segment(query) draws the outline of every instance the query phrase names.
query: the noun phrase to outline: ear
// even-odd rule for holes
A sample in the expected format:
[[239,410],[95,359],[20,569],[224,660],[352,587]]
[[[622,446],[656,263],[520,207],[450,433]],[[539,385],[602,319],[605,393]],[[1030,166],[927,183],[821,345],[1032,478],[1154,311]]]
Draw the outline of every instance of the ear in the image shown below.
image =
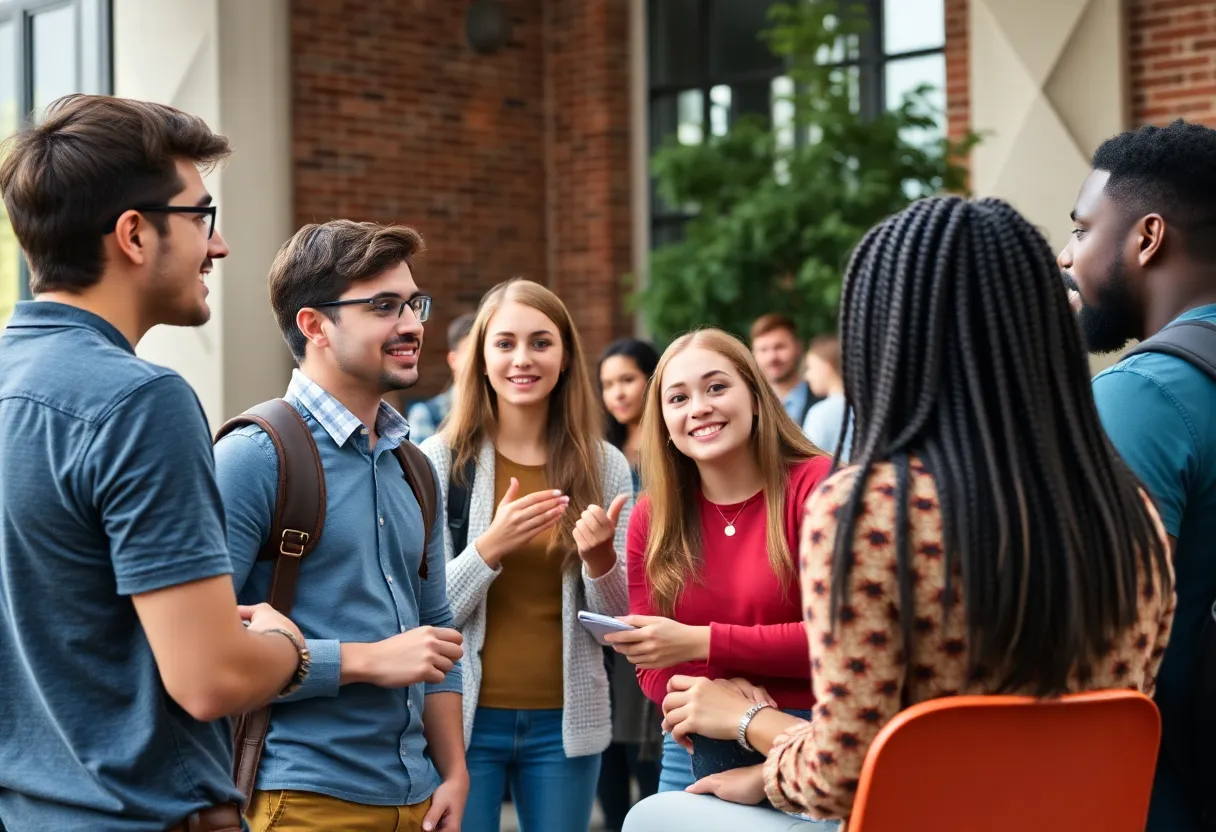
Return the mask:
[[328,346],[329,342],[326,326],[330,321],[323,313],[313,308],[305,307],[298,312],[296,318],[296,325],[307,340],[317,347],[323,347]]
[[125,212],[119,217],[113,233],[115,254],[126,260],[132,265],[141,266],[146,263],[150,255],[152,237],[156,232],[138,211],[130,210]]
[[1140,220],[1137,226],[1137,257],[1139,265],[1143,268],[1147,266],[1154,257],[1158,255],[1164,244],[1167,228],[1164,218],[1155,213],[1147,215]]

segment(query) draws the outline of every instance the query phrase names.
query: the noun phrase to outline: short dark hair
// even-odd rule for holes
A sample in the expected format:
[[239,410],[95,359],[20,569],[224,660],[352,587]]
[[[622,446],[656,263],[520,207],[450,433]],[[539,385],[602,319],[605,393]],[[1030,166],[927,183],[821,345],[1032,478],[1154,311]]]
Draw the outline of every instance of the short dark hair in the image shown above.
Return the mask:
[[[307,340],[296,324],[296,316],[301,309],[335,300],[355,283],[375,277],[403,262],[412,265],[413,257],[424,250],[424,242],[420,234],[411,227],[344,220],[334,220],[323,224],[309,224],[302,227],[281,247],[271,266],[268,281],[272,307],[284,338],[297,362],[304,360]],[[336,319],[339,310],[327,308],[324,313]]]
[[769,313],[758,317],[752,325],[750,332],[750,339],[753,343],[757,338],[779,330],[788,331],[794,339],[798,339],[797,327],[794,321],[787,315],[780,313]]
[[452,320],[446,331],[448,351],[453,353],[469,335],[476,319],[476,313],[469,312],[461,315]]
[[[35,293],[54,291],[80,292],[100,281],[104,268],[103,239],[105,224],[129,209],[165,203],[185,188],[174,165],[181,158],[205,167],[218,163],[231,152],[227,138],[210,130],[202,119],[166,105],[107,96],[69,95],[52,102],[42,121],[15,134],[0,152],[0,188],[13,229],[31,267],[30,288]],[[165,216],[150,215],[148,220],[165,232]]]
[[1186,250],[1191,256],[1207,261],[1216,260],[1216,129],[1178,119],[1166,127],[1146,126],[1114,136],[1100,146],[1092,158],[1092,168],[1111,173],[1105,190],[1132,218],[1152,212],[1161,214],[1168,224],[1180,227]]

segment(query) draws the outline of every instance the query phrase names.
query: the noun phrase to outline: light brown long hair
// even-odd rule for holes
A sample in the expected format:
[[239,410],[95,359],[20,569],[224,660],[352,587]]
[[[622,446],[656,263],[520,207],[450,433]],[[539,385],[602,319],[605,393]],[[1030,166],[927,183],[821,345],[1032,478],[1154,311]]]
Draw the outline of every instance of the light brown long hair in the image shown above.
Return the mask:
[[498,398],[488,379],[485,352],[486,332],[492,317],[507,302],[517,302],[533,308],[552,320],[561,338],[565,367],[549,398],[546,436],[547,456],[545,471],[549,487],[562,490],[570,499],[569,509],[564,513],[550,548],[564,551],[566,569],[577,563],[577,548],[572,535],[576,520],[588,505],[603,503],[600,404],[587,371],[582,342],[565,304],[552,291],[530,280],[514,279],[495,286],[483,297],[457,371],[452,411],[441,433],[453,453],[453,474],[459,481],[467,464],[476,458],[485,440],[497,434]]
[[785,520],[786,493],[791,465],[823,454],[803,434],[786,412],[762,374],[751,353],[740,340],[721,330],[708,328],[691,332],[675,340],[665,351],[647,389],[642,425],[641,456],[642,477],[650,500],[650,527],[645,556],[645,570],[650,586],[651,603],[663,614],[670,617],[689,577],[697,575],[702,551],[700,508],[695,496],[701,485],[696,463],[673,446],[663,416],[661,394],[666,367],[675,356],[694,345],[718,353],[730,362],[754,399],[757,415],[750,446],[763,477],[766,512],[766,540],[771,568],[787,588],[795,574],[795,562],[786,539]]

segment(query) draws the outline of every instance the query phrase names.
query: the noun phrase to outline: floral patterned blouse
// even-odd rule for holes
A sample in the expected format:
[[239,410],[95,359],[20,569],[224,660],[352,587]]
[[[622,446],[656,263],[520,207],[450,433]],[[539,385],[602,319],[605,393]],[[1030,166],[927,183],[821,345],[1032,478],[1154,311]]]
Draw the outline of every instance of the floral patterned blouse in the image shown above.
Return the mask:
[[[874,467],[855,528],[853,548],[856,558],[835,634],[829,632],[830,572],[838,508],[847,502],[858,469],[844,469],[825,482],[808,501],[801,537],[801,578],[805,623],[809,637],[815,705],[811,718],[777,738],[764,769],[766,793],[776,808],[821,819],[847,818],[851,812],[864,759],[879,730],[906,705],[948,695],[992,693],[997,679],[981,669],[968,677],[968,644],[962,603],[956,603],[943,615],[944,576],[941,516],[934,479],[917,461],[912,462],[909,492],[910,563],[914,573],[914,634],[909,657],[903,657],[895,537],[895,468],[889,462]],[[1174,592],[1160,593],[1154,580],[1153,592],[1141,592],[1138,622],[1119,637],[1103,661],[1097,662],[1083,681],[1074,675],[1071,691],[1132,687],[1151,695],[1174,615]],[[1150,503],[1150,511],[1164,541],[1164,532]],[[951,585],[962,585],[956,573]]]

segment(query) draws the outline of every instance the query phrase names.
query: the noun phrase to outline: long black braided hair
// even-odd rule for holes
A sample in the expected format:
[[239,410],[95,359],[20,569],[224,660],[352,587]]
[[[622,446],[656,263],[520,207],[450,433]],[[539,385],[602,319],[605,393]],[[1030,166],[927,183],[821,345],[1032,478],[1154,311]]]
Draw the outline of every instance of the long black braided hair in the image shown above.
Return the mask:
[[[920,460],[938,485],[946,560],[944,606],[955,602],[961,589],[973,670],[984,667],[999,675],[998,691],[1027,690],[1043,697],[1064,692],[1071,672],[1083,669],[1108,650],[1113,636],[1137,620],[1137,558],[1148,581],[1155,572],[1168,590],[1167,554],[1145,506],[1137,480],[1116,454],[1100,424],[1092,396],[1087,358],[1050,247],[1038,231],[1003,200],[936,197],[919,201],[871,230],[855,250],[844,281],[841,311],[842,376],[855,421],[850,457],[859,470],[850,497],[843,507],[834,550],[831,593],[833,626],[848,587],[854,529],[871,468],[887,460],[896,468],[898,584],[905,655],[910,655],[913,611],[908,522],[911,456]],[[956,569],[962,586],[950,586]]]

